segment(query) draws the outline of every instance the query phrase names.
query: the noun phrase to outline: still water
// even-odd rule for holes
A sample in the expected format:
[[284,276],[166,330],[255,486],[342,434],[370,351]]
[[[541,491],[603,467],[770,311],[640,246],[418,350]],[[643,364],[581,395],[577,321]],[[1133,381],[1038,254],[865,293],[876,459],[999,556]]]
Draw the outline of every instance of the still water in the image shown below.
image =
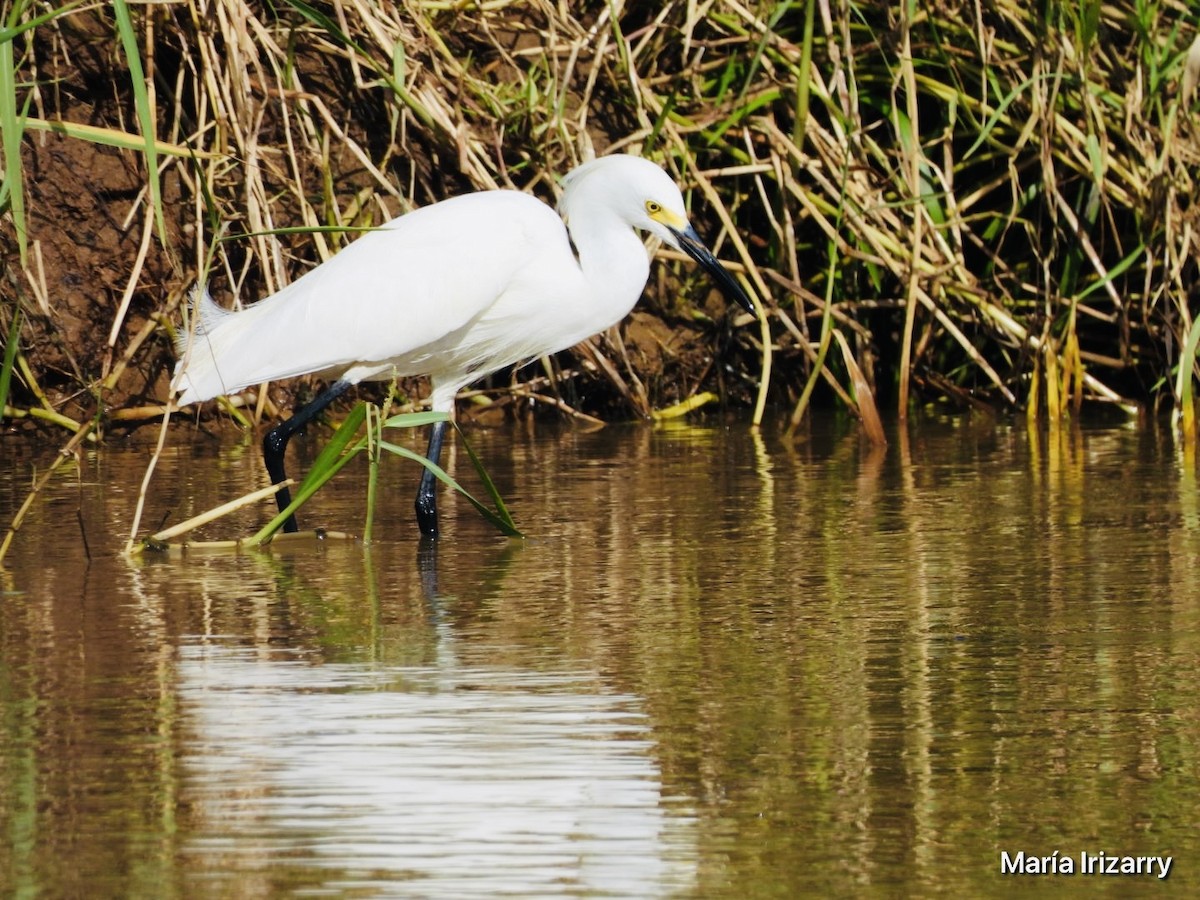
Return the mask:
[[[528,538],[498,538],[465,502],[443,495],[443,540],[421,545],[410,512],[417,474],[411,464],[386,460],[374,542],[307,540],[258,551],[122,556],[153,434],[113,441],[63,468],[18,536],[0,579],[0,895],[18,897],[690,897],[1110,895],[1195,896],[1200,887],[1200,518],[1195,461],[1166,431],[1105,426],[1031,435],[1021,424],[962,418],[894,428],[886,452],[861,445],[853,425],[826,420],[796,442],[734,422],[641,426],[472,429],[471,437]],[[255,443],[180,430],[174,434],[149,489],[145,527],[178,521],[263,484]],[[365,470],[351,466],[303,512],[301,523],[361,533]],[[9,439],[0,445],[0,522],[6,523],[52,454]],[[1172,857],[1170,876],[1079,874],[1081,854]],[[247,536],[269,516],[259,505],[207,527],[202,539]],[[1004,874],[1019,854],[1048,858],[1060,875]],[[449,468],[473,484],[465,453],[454,447]],[[298,472],[320,443],[298,440]]]

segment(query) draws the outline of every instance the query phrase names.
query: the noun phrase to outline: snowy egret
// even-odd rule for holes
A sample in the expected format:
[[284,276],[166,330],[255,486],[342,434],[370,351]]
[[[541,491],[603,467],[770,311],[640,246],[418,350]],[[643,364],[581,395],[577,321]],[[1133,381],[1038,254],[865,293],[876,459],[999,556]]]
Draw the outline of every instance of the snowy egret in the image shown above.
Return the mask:
[[[235,313],[218,307],[201,287],[197,290],[195,335],[181,337],[173,382],[181,407],[267,381],[313,373],[337,378],[311,402],[267,433],[263,443],[264,461],[273,484],[285,480],[284,455],[289,439],[333,400],[359,381],[421,375],[431,377],[431,409],[452,414],[455,396],[463,386],[503,367],[565,349],[617,323],[632,309],[647,282],[650,261],[636,229],[648,232],[694,259],[709,272],[726,295],[753,315],[754,307],[738,283],[705,246],[688,222],[679,188],[660,167],[636,156],[614,155],[587,162],[565,176],[558,214],[540,200],[519,191],[497,190],[462,195],[408,213],[367,234],[274,295]],[[426,469],[414,504],[421,533],[433,537],[438,533],[434,476]],[[438,462],[447,422],[432,427],[426,457]],[[281,511],[291,500],[286,487],[275,495]],[[284,531],[298,529],[293,516]]]

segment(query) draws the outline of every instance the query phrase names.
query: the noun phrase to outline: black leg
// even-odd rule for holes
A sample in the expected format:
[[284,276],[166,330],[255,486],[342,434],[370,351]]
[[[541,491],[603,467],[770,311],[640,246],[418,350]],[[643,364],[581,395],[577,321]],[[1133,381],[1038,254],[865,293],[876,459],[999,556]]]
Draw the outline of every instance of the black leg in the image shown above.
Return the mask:
[[[287,445],[293,435],[311,421],[335,399],[351,387],[351,383],[339,379],[324,390],[313,400],[288,419],[275,426],[263,438],[263,455],[266,468],[273,484],[277,484],[285,480],[284,457]],[[291,503],[290,490],[285,486],[276,493],[277,506],[281,512]],[[283,531],[293,533],[299,529],[294,515],[284,524]]]
[[[436,538],[438,534],[436,499],[436,489],[437,479],[429,469],[424,468],[415,503],[417,521],[422,535],[428,538]],[[448,425],[448,421],[438,421],[432,427],[426,457],[435,464],[439,463],[444,436]]]

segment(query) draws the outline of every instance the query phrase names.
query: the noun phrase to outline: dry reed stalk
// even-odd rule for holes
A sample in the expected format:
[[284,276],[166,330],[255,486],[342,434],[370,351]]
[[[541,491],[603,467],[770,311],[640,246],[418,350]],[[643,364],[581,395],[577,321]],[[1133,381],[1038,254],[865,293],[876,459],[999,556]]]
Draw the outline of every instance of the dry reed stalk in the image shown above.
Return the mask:
[[273,496],[282,488],[292,486],[295,482],[291,478],[286,480],[249,493],[156,533],[147,540],[150,545],[165,543],[176,537],[187,533],[225,516],[239,509]]

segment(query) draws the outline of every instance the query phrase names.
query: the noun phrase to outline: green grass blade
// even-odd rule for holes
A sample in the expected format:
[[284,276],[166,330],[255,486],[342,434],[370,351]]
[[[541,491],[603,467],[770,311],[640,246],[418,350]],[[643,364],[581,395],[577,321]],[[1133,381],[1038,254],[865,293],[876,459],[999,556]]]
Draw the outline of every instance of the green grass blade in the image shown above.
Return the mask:
[[341,44],[354,48],[357,52],[361,52],[349,35],[347,35],[335,21],[312,5],[301,0],[284,0],[288,5],[313,24],[324,30]]
[[319,481],[323,485],[328,479],[326,470],[338,465],[346,449],[366,419],[366,403],[358,403],[337,429],[332,437],[319,454],[308,474],[301,482],[298,488],[298,492],[306,490],[311,483]]
[[394,378],[389,385],[387,396],[381,408],[369,403],[366,407],[366,434],[369,465],[366,517],[363,532],[363,542],[369,545],[372,539],[378,487],[378,477],[382,452],[380,443],[383,439],[383,417],[390,411],[398,388]]
[[494,483],[480,460],[471,447],[462,429],[458,427],[457,423],[453,423],[460,436],[464,447],[479,477],[495,506],[497,515],[503,524],[502,531],[511,536],[521,537],[521,535]]
[[258,532],[249,539],[247,546],[256,546],[269,541],[292,515],[304,505],[313,495],[339,472],[355,455],[366,447],[366,438],[361,438],[358,443],[349,449],[346,454],[337,459],[332,465],[322,469],[319,478],[306,478],[301,487],[297,489],[291,503]]
[[1076,302],[1082,301],[1094,292],[1105,288],[1112,283],[1144,255],[1145,249],[1145,243],[1139,243],[1134,250],[1115,265],[1106,270],[1105,277],[1090,284],[1075,298]]
[[383,422],[383,427],[417,428],[448,420],[449,416],[444,412],[426,412],[402,413],[390,417]]
[[[139,151],[145,147],[146,142],[143,136],[134,134],[118,129],[58,120],[50,120],[35,117],[24,120],[24,130],[49,132],[106,146]],[[153,140],[157,154],[184,158],[209,159],[220,159],[220,154],[203,151],[197,151],[184,145],[176,144],[160,140]]]
[[[23,33],[37,28],[72,11],[83,4],[84,0],[74,0],[74,1],[18,24],[14,22],[0,29],[0,42],[10,42]],[[23,5],[19,5],[14,9],[12,18],[16,17],[23,9]]]
[[1185,440],[1194,440],[1196,435],[1195,412],[1193,397],[1193,374],[1198,351],[1200,351],[1200,318],[1194,320],[1188,334],[1184,348],[1179,360],[1176,389],[1179,405],[1178,415]]
[[994,128],[1003,120],[1009,106],[1013,103],[1039,81],[1049,76],[1039,76],[1026,79],[1018,85],[1005,96],[994,112],[981,129],[975,141],[961,156],[962,161],[968,159],[988,140]]
[[0,419],[3,419],[3,412],[7,404],[10,388],[12,371],[17,353],[22,314],[19,306],[14,312],[5,344],[3,362],[0,366]]
[[[390,443],[383,443],[383,448],[403,457],[419,462],[446,484],[461,494],[495,527],[503,533],[512,537],[523,537],[489,475],[478,457],[470,446],[462,429],[452,422],[484,487],[495,507],[494,512],[467,491],[441,468],[422,455]],[[449,420],[449,416],[443,412],[431,412],[407,413],[391,417],[384,423],[385,427],[419,427]]]
[[4,175],[4,192],[7,196],[17,237],[19,258],[23,268],[28,263],[28,242],[20,149],[24,131],[23,117],[17,115],[15,58],[11,39],[0,42],[0,130],[3,136],[0,145]]
[[382,425],[381,420],[382,410],[377,410],[373,404],[367,406],[366,429],[367,450],[369,463],[366,508],[366,513],[362,539],[365,544],[370,544],[373,538],[373,528],[377,497],[379,467],[381,455]]
[[240,232],[222,235],[217,242],[233,242],[255,237],[270,236],[325,234],[362,233],[380,230],[381,226],[361,226],[327,225],[325,226],[303,226],[285,227],[248,232]]
[[267,542],[299,508],[340,471],[355,455],[366,447],[366,439],[361,437],[355,445],[349,446],[365,420],[367,407],[361,402],[349,414],[318,456],[310,470],[297,488],[290,504],[250,539],[248,543],[252,546]]
[[136,34],[126,0],[114,0],[113,6],[123,50],[130,75],[139,125],[143,138],[142,151],[145,155],[150,196],[160,240],[166,245],[167,241],[158,168],[158,155],[155,122],[148,92]]
[[387,441],[380,441],[381,449],[421,464],[442,482],[465,498],[487,521],[504,534],[511,537],[523,537],[504,508],[502,515],[490,509],[476,498],[443,469],[421,454]]
[[816,0],[806,0],[805,16],[798,76],[797,76],[794,126],[792,136],[793,145],[798,148],[803,148],[804,144],[810,106],[814,23]]

